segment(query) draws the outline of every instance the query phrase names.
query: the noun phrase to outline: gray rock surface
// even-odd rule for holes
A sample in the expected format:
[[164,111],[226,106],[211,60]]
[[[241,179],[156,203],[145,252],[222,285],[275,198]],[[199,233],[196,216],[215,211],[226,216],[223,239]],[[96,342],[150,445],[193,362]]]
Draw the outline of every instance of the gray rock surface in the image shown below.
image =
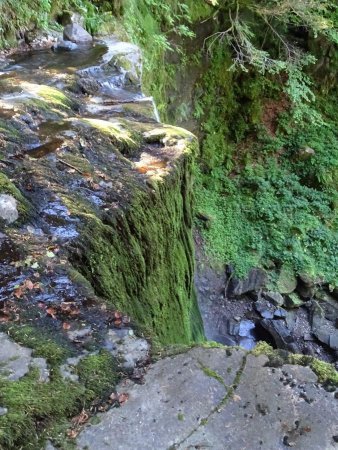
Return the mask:
[[106,337],[105,345],[112,355],[120,359],[123,367],[126,369],[131,370],[139,363],[145,362],[148,359],[150,347],[148,343],[145,339],[137,338],[131,329],[124,329],[120,330],[116,329],[117,330],[109,330],[109,331]]
[[32,350],[21,346],[14,342],[4,333],[0,333],[0,374],[5,377],[9,380],[13,381],[17,380],[21,378],[29,372],[31,357]]
[[227,289],[226,296],[239,296],[250,292],[254,292],[259,290],[264,287],[267,281],[267,277],[266,272],[261,269],[257,268],[253,268],[249,273],[247,278],[243,280],[232,278]]
[[63,37],[65,41],[66,40],[76,43],[85,43],[92,42],[93,39],[91,35],[78,24],[74,23],[65,26],[63,33]]
[[16,199],[12,196],[7,194],[1,194],[0,197],[0,218],[7,222],[7,223],[11,223],[15,222],[18,218],[19,216],[17,208],[17,203]]
[[105,55],[104,59],[106,63],[106,66],[110,66],[116,68],[117,70],[125,75],[125,84],[130,84],[139,85],[141,81],[142,75],[142,61],[140,48],[135,45],[127,42],[117,42],[105,41],[109,45],[109,49],[107,55]]
[[10,381],[15,381],[21,378],[28,373],[30,369],[38,368],[39,374],[39,381],[44,382],[49,381],[49,370],[45,359],[41,358],[33,358],[31,349],[22,346],[14,342],[4,333],[0,333],[0,375],[6,378]]
[[159,361],[150,367],[142,386],[128,382],[118,387],[118,393],[129,393],[129,400],[119,408],[114,408],[99,416],[100,422],[84,429],[77,439],[77,448],[83,450],[131,450],[206,449],[225,450],[284,450],[289,447],[302,450],[332,450],[336,448],[333,436],[338,435],[338,403],[333,394],[327,392],[317,384],[317,376],[307,367],[287,365],[277,369],[266,366],[267,360],[265,356],[255,357],[238,350],[195,348],[186,353]]

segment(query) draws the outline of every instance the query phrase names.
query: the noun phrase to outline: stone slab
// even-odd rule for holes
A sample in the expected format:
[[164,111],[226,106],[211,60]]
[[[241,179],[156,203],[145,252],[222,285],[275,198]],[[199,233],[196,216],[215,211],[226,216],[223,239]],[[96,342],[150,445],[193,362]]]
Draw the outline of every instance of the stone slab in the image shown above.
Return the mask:
[[[284,450],[290,447],[301,450],[333,450],[338,447],[333,438],[338,435],[338,403],[333,394],[325,391],[317,382],[317,378],[310,368],[293,365],[286,365],[280,368],[267,367],[268,357],[245,356],[243,351],[235,350],[217,349],[195,348],[184,354],[162,360],[154,364],[146,374],[144,385],[127,384],[119,387],[119,392],[128,392],[129,400],[119,408],[114,408],[99,416],[100,423],[86,428],[78,437],[76,449],[87,450],[166,450],[170,449],[261,450]],[[235,379],[240,381],[234,391],[229,391],[226,386],[232,385]]]
[[233,350],[229,357],[224,350],[196,348],[186,353],[159,361],[151,367],[145,378],[145,385],[130,384],[119,386],[118,393],[127,392],[130,398],[121,408],[114,408],[99,416],[101,422],[97,425],[90,426],[81,433],[78,439],[78,449],[84,449],[106,450],[131,449],[148,450],[169,448],[179,439],[184,438],[189,432],[199,425],[200,421],[216,408],[227,393],[227,389],[219,380],[207,373],[205,368],[216,372],[223,378],[226,385],[232,385],[236,372],[242,364],[244,352],[239,350]]

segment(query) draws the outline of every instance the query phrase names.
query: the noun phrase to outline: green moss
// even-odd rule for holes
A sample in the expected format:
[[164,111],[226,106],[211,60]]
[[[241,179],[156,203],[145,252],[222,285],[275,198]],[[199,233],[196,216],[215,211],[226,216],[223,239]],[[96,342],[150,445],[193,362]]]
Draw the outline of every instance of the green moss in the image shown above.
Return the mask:
[[42,383],[38,381],[38,371],[32,370],[28,375],[17,381],[12,381],[0,380],[0,397],[1,405],[8,409],[8,413],[0,418],[0,448],[8,450],[15,450],[19,448],[25,450],[35,450],[44,448],[42,432],[47,430],[51,425],[68,417],[77,412],[83,395],[86,391],[82,386],[63,381],[57,376],[52,375],[52,380],[48,383]]
[[7,327],[7,331],[12,338],[18,343],[33,349],[33,353],[34,357],[41,357],[46,359],[51,366],[56,367],[64,361],[67,357],[71,355],[71,351],[67,342],[59,338],[56,341],[56,336],[45,330],[38,329],[32,326],[26,325],[12,325]]
[[310,367],[317,376],[320,383],[331,383],[336,386],[338,386],[338,372],[333,365],[317,359],[313,357],[296,354],[292,354],[278,350],[274,350],[267,342],[259,342],[256,346],[250,353],[255,356],[266,355],[272,363],[278,362],[278,365],[289,364],[296,364]]
[[177,416],[178,420],[183,421],[185,420],[184,414],[180,413],[179,412]]
[[152,336],[155,335],[161,344],[188,344],[195,339],[200,341],[203,337],[202,324],[195,297],[193,280],[194,272],[193,246],[191,230],[192,222],[191,212],[192,196],[192,186],[191,173],[193,161],[193,155],[196,151],[196,141],[186,142],[179,161],[168,175],[160,180],[153,180],[151,189],[130,179],[125,182],[128,200],[115,214],[104,217],[104,221],[92,215],[84,215],[81,206],[77,211],[86,225],[81,238],[81,256],[74,255],[74,263],[79,271],[95,286],[99,295],[105,298],[117,308],[129,314],[142,330]]
[[97,130],[104,135],[108,136],[112,141],[115,146],[124,154],[131,155],[139,148],[141,139],[139,134],[131,131],[131,129],[120,122],[110,122],[105,120],[84,118],[85,119],[78,119],[78,123],[88,124],[88,125]]
[[200,365],[205,375],[207,376],[215,379],[224,386],[225,386],[225,384],[224,380],[221,375],[220,376],[217,372],[206,366],[201,363],[200,364]]
[[117,371],[117,364],[115,358],[107,351],[102,350],[97,354],[88,356],[81,360],[76,369],[77,373],[79,376],[80,383],[84,385],[86,389],[86,398],[88,401],[92,401],[98,398],[102,398],[103,395],[108,395],[112,393],[119,378]]
[[20,191],[8,177],[4,173],[0,171],[0,194],[8,194],[13,196],[17,200],[18,204],[17,204],[19,215],[19,222],[24,222],[28,218],[30,210],[31,210],[31,206],[24,196],[22,195]]

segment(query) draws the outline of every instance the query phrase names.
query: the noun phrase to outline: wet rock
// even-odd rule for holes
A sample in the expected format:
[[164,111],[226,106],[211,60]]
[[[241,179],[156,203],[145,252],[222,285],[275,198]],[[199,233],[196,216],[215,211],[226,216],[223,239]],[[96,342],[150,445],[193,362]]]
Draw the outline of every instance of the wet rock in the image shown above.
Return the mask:
[[276,308],[275,312],[274,313],[274,318],[285,319],[287,315],[287,312],[282,308]]
[[32,47],[32,48],[37,49],[51,48],[56,42],[60,34],[59,32],[50,30],[46,31],[40,30],[34,28],[33,30],[29,30],[25,32],[24,37],[24,41]]
[[317,279],[306,273],[302,273],[298,275],[297,291],[301,297],[305,299],[309,299],[313,297],[315,294],[316,289],[316,285],[320,283],[321,280]]
[[66,25],[63,32],[63,36],[64,40],[67,40],[76,43],[87,43],[92,42],[93,39],[91,35],[78,24],[74,23],[73,23]]
[[239,296],[251,292],[257,291],[265,286],[267,280],[267,276],[265,271],[259,268],[255,268],[250,271],[248,277],[244,280],[240,280],[233,277],[230,281],[228,287],[225,294],[229,297],[234,296]]
[[336,310],[333,305],[326,302],[321,302],[313,301],[311,308],[311,321],[312,329],[313,333],[319,341],[330,347],[333,350],[338,350],[338,330],[335,326],[335,323],[332,319],[336,320]]
[[99,82],[92,77],[82,77],[84,78],[79,78],[77,81],[77,85],[80,89],[82,93],[86,94],[93,95],[99,92],[101,86]]
[[239,333],[240,329],[240,325],[237,321],[230,319],[227,322],[227,332],[232,336],[237,336]]
[[72,51],[78,49],[78,45],[74,42],[69,41],[71,40],[67,40],[59,39],[53,47],[54,50],[59,50]]
[[296,288],[297,286],[297,280],[295,275],[292,269],[288,267],[284,266],[283,266],[281,270],[278,278],[277,285],[278,289],[281,294],[289,294],[293,292]]
[[18,219],[19,215],[17,208],[17,203],[16,199],[12,196],[7,194],[0,194],[0,218],[7,222],[9,224],[14,222]]
[[149,356],[150,347],[148,343],[145,339],[137,338],[131,329],[123,329],[121,330],[109,330],[105,341],[105,345],[108,351],[114,356],[121,359],[123,367],[128,370],[132,370],[139,364],[146,362]]
[[86,327],[81,329],[69,331],[67,332],[69,339],[75,342],[80,342],[86,340],[90,337],[92,333],[92,329],[90,327]]
[[263,297],[271,303],[276,306],[282,306],[284,303],[284,299],[282,295],[280,293],[276,292],[264,292]]
[[288,350],[293,352],[297,352],[298,348],[294,341],[294,339],[290,331],[286,325],[282,321],[278,320],[265,319],[261,321],[261,325],[265,328],[265,330],[269,332],[273,339],[276,344],[277,348]]

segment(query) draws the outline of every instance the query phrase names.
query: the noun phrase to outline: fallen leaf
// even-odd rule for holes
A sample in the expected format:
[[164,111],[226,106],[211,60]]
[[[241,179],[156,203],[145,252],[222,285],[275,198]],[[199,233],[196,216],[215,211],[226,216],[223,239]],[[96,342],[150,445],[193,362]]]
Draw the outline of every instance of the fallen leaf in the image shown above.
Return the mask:
[[30,279],[26,279],[24,283],[24,287],[29,290],[30,290],[34,289],[34,285],[32,281]]
[[72,327],[71,326],[68,322],[64,322],[62,327],[63,327],[64,330],[68,330]]
[[129,394],[127,393],[122,393],[118,395],[118,400],[121,405],[125,403],[129,398]]
[[89,416],[87,412],[83,409],[80,414],[72,418],[71,421],[75,426],[78,426],[83,424],[87,422],[89,418]]
[[17,287],[19,288],[15,289],[14,294],[15,297],[19,299],[21,298],[24,292],[23,291],[22,287]]
[[240,396],[235,394],[234,396],[233,394],[233,399],[236,403],[237,402],[241,400],[241,397]]
[[55,254],[51,251],[47,251],[46,255],[48,256],[46,257],[53,258],[55,257]]
[[57,313],[56,309],[53,307],[48,307],[46,310],[47,314],[51,316],[53,319],[57,319],[56,318],[55,314]]
[[81,430],[70,429],[68,430],[67,431],[67,436],[72,439],[75,439],[78,435],[80,431]]
[[75,316],[79,314],[80,314],[80,309],[78,308],[74,308],[76,309],[72,309],[70,312],[70,316]]

